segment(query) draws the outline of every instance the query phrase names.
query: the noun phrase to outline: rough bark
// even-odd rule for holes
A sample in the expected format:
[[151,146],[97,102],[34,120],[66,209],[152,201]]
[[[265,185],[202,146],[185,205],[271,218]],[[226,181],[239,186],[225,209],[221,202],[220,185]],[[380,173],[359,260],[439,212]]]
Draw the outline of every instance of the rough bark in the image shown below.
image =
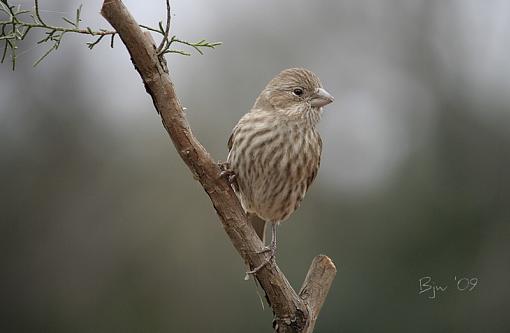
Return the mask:
[[[175,92],[174,87],[164,61],[158,57],[154,43],[150,35],[144,33],[121,0],[105,0],[100,13],[115,29],[129,52],[132,62],[142,79],[146,90],[152,98],[155,107],[161,117],[163,124],[180,156],[190,169],[195,179],[198,180],[210,198],[223,226],[233,245],[250,268],[256,267],[262,263],[266,254],[257,254],[264,246],[247,219],[245,214],[236,196],[228,182],[220,176],[220,170],[217,164],[194,136]],[[277,332],[312,332],[319,311],[325,299],[337,270],[331,260],[325,256],[317,256],[311,266],[299,296],[295,291],[277,266],[267,265],[257,272],[256,277],[264,290],[275,315],[275,325]]]

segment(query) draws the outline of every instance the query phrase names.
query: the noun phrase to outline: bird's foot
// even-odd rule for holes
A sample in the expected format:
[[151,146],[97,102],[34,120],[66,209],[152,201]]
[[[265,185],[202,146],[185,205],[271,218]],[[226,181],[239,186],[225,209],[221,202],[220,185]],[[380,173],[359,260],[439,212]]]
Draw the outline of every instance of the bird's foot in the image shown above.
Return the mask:
[[263,249],[256,252],[258,254],[266,253],[274,250],[269,246],[265,246]]
[[255,274],[261,269],[265,266],[269,264],[272,265],[276,265],[276,243],[271,242],[270,246],[265,247],[261,250],[256,252],[257,254],[261,254],[269,252],[270,253],[269,257],[266,256],[265,260],[258,266],[251,270],[246,272],[246,276],[248,279],[249,275],[251,275]]
[[228,182],[236,191],[238,190],[238,186],[235,172],[230,168],[230,164],[227,162],[219,162],[218,165],[220,169],[221,170],[220,175],[221,178],[225,178]]

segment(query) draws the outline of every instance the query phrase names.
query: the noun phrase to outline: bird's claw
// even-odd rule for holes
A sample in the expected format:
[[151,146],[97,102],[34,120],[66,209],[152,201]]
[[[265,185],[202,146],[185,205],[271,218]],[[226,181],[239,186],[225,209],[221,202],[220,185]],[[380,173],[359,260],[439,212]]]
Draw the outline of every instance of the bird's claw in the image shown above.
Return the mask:
[[266,253],[272,251],[274,250],[270,247],[270,246],[266,246],[261,250],[255,252],[258,254]]
[[221,178],[225,178],[228,182],[236,191],[238,190],[238,186],[235,172],[230,168],[230,164],[227,162],[221,162],[217,164],[220,168],[221,172],[220,171],[220,176]]
[[272,243],[270,244],[272,245],[264,247],[262,250],[256,252],[257,254],[261,254],[265,253],[270,252],[270,254],[269,258],[266,257],[264,261],[258,266],[253,269],[246,272],[246,277],[250,277],[248,276],[251,275],[255,274],[261,269],[265,266],[269,264],[272,265],[276,265],[276,244]]

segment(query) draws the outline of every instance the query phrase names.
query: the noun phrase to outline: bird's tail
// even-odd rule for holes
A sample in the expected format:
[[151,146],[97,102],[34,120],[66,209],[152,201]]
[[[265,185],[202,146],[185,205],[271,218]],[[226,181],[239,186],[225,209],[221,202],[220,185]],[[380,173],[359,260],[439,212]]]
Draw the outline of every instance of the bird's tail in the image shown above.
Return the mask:
[[254,228],[257,234],[264,244],[265,244],[265,238],[266,222],[257,215],[253,213],[248,213],[247,215],[250,222]]

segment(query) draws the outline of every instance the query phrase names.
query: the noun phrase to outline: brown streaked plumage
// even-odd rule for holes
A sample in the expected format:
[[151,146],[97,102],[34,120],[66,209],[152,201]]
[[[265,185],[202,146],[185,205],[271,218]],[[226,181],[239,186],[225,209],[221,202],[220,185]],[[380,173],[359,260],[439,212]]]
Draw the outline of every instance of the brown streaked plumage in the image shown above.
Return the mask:
[[[259,236],[264,240],[265,222],[272,222],[272,241],[268,249],[271,253],[270,260],[274,260],[276,248],[276,228],[279,223],[287,219],[299,206],[309,187],[315,178],[320,164],[322,142],[316,127],[320,119],[323,107],[333,101],[333,97],[323,89],[319,78],[311,71],[300,68],[291,68],[281,72],[270,81],[258,97],[250,112],[244,115],[235,127],[228,141],[229,153],[227,161],[231,171],[235,174],[236,185],[235,189]],[[249,272],[255,274],[265,263]]]

